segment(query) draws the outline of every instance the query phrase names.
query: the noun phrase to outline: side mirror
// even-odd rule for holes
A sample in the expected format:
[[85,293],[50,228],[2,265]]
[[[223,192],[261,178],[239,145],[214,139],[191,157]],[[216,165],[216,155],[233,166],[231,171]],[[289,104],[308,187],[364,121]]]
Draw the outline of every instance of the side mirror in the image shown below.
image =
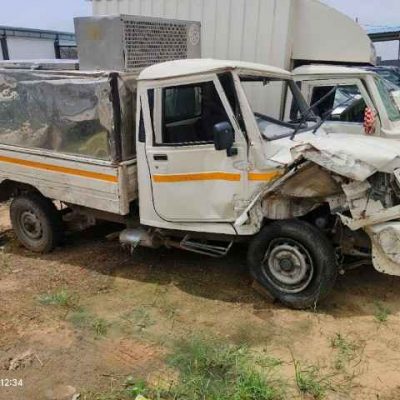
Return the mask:
[[213,129],[215,149],[218,151],[226,150],[229,157],[233,156],[237,154],[237,150],[232,148],[234,143],[234,130],[229,122],[221,122],[214,125]]

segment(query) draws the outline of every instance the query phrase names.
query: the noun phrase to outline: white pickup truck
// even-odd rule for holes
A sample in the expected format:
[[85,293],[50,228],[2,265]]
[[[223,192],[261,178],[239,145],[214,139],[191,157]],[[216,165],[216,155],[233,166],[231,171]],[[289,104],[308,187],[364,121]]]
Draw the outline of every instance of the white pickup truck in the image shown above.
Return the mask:
[[[275,297],[288,306],[302,308],[313,306],[330,292],[339,271],[370,262],[380,271],[400,276],[400,142],[390,138],[325,131],[322,120],[309,109],[290,73],[270,66],[240,62],[202,59],[166,62],[146,68],[138,75],[107,72],[0,70],[0,201],[12,200],[10,208],[12,225],[19,241],[31,251],[49,252],[59,243],[65,226],[74,221],[86,226],[103,219],[126,224],[120,235],[121,242],[134,248],[139,245],[151,247],[171,246],[212,256],[224,256],[236,241],[249,241],[248,262],[252,277]],[[289,89],[297,111],[287,120],[282,120],[256,110],[246,94],[255,91],[270,97],[274,85],[284,83]]]

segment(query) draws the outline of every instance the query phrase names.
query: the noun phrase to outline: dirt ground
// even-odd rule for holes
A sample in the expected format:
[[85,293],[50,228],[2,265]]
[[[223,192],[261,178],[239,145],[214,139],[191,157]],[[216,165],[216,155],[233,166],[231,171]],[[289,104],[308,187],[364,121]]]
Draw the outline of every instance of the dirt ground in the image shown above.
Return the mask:
[[[0,379],[22,379],[23,386],[13,387],[0,386],[0,399],[42,400],[48,398],[48,391],[60,385],[71,385],[80,393],[108,391],[128,376],[139,377],[151,381],[162,374],[165,367],[163,360],[172,342],[196,334],[217,337],[234,344],[243,344],[281,360],[278,372],[287,382],[291,399],[302,399],[295,383],[295,362],[313,367],[333,382],[325,398],[332,399],[400,399],[400,315],[399,278],[382,275],[367,266],[340,277],[333,294],[315,311],[295,311],[287,309],[262,297],[252,289],[245,264],[245,248],[235,248],[226,259],[216,260],[176,250],[159,250],[137,249],[132,256],[116,242],[107,241],[104,237],[106,229],[101,227],[68,237],[65,245],[49,255],[35,255],[19,247],[9,230],[8,209],[1,205],[0,210],[0,283]],[[61,305],[49,304],[45,295],[61,292],[71,297]],[[350,350],[342,352],[331,343],[334,337],[345,338]]]

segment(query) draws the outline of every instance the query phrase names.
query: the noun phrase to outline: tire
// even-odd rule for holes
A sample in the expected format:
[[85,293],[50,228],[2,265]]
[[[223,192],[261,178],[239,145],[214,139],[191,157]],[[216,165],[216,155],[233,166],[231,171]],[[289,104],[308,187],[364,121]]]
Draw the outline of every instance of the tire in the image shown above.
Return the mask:
[[314,226],[306,222],[295,220],[275,222],[265,226],[250,244],[248,252],[248,263],[252,277],[275,298],[287,306],[296,309],[315,307],[319,301],[326,297],[334,285],[337,277],[337,267],[334,249],[324,234]]
[[12,226],[17,238],[22,245],[33,252],[40,253],[50,253],[60,242],[63,235],[62,219],[53,203],[48,199],[36,193],[30,193],[28,194],[19,196],[13,199],[10,208],[10,217]]

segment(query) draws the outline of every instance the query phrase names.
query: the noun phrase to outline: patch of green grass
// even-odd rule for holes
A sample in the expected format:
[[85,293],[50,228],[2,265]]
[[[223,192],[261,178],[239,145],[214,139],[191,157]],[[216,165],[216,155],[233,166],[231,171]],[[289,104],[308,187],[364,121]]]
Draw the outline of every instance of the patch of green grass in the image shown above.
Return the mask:
[[357,356],[357,354],[360,349],[360,345],[353,341],[345,337],[339,333],[334,336],[330,340],[331,347],[337,350],[337,355],[335,361],[334,366],[336,370],[341,370],[345,368],[346,364],[354,360]]
[[134,325],[136,331],[141,332],[151,326],[155,323],[151,316],[150,312],[144,307],[143,306],[135,309],[129,312],[124,314],[121,318],[125,320]]
[[275,368],[281,366],[283,363],[283,361],[277,358],[269,356],[265,356],[267,357],[259,357],[258,362],[257,362],[261,367],[268,368]]
[[321,375],[320,370],[317,366],[311,365],[307,366],[303,366],[297,361],[295,361],[295,378],[297,386],[300,392],[304,395],[311,396],[311,398],[317,400],[321,400],[325,398],[326,393],[331,387],[331,385],[328,378]]
[[149,390],[145,381],[141,380],[136,380],[132,377],[128,377],[126,381],[125,382],[125,393],[133,398],[135,398],[139,395],[145,396],[149,391]]
[[11,271],[11,267],[9,261],[9,256],[3,251],[1,251],[1,271],[5,272],[9,272]]
[[[123,385],[119,385],[119,387],[106,391],[102,392],[86,391],[82,393],[80,399],[83,400],[130,400],[135,399],[139,395],[145,396],[150,392],[145,382],[141,380],[134,380],[133,377],[128,377]],[[123,388],[120,387],[123,386]]]
[[374,313],[375,318],[379,323],[383,323],[387,322],[388,318],[391,313],[390,309],[389,309],[384,305],[380,302],[379,301],[375,302],[375,315]]
[[75,312],[70,315],[69,319],[72,324],[77,328],[82,329],[88,329],[92,331],[96,336],[106,336],[110,325],[105,319],[94,316],[85,310],[81,308]]
[[104,336],[107,334],[109,326],[109,324],[105,319],[101,318],[95,318],[92,322],[91,324],[91,328],[96,335],[99,336]]
[[44,305],[54,305],[63,307],[73,309],[77,308],[78,304],[77,298],[66,290],[62,289],[58,291],[53,293],[47,293],[41,294],[38,298],[39,302]]
[[168,361],[169,365],[175,368],[179,373],[179,379],[169,390],[160,394],[161,398],[168,400],[172,399],[209,400],[280,400],[284,398],[284,391],[282,382],[274,378],[272,372],[273,368],[261,367],[260,362],[254,358],[246,347],[226,345],[220,342],[195,338],[178,343]]
[[82,308],[79,308],[78,310],[72,313],[69,317],[70,322],[75,326],[73,327],[80,328],[80,329],[87,328],[90,324],[90,320],[92,317],[87,311]]

